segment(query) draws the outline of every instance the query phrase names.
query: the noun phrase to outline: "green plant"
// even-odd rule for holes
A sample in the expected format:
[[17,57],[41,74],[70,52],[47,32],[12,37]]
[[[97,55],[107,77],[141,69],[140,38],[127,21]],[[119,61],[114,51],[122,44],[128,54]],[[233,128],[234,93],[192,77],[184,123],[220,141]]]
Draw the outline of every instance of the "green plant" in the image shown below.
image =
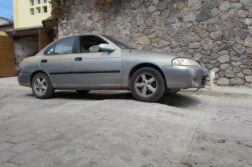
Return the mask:
[[[60,17],[66,9],[68,9],[75,3],[80,3],[84,0],[51,0],[52,8],[52,16],[56,17]],[[108,4],[112,2],[112,0],[93,0],[95,4],[96,4],[98,9],[102,9],[106,3],[107,4]]]
[[97,5],[98,5],[98,9],[102,9],[105,4],[107,3],[111,3],[112,0],[94,0]]
[[52,16],[59,17],[61,14],[62,16],[63,11],[68,8],[72,6],[73,5],[73,1],[71,0],[51,0],[52,10]]

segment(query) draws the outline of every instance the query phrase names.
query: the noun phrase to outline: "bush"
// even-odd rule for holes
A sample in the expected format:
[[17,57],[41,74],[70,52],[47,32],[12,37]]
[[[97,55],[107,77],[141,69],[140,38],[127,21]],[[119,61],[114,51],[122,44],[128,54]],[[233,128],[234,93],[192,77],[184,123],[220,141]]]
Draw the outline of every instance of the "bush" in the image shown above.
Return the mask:
[[[83,1],[81,0],[51,0],[52,8],[52,16],[56,17],[60,17],[64,12],[65,10],[70,8],[74,3],[80,3]],[[96,4],[98,9],[102,9],[106,3],[107,4],[108,4],[112,2],[112,0],[93,0]]]

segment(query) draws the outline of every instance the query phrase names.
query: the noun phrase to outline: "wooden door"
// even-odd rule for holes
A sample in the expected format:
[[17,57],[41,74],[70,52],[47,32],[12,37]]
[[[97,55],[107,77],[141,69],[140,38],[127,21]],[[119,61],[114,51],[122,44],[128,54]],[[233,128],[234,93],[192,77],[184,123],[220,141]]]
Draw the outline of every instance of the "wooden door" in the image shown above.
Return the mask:
[[12,37],[4,36],[0,36],[0,77],[4,77],[13,76],[15,75],[14,51],[13,46],[13,41]]
[[39,32],[39,50],[43,50],[42,49],[53,41],[53,35],[52,37],[51,32],[48,32],[43,29],[40,29]]

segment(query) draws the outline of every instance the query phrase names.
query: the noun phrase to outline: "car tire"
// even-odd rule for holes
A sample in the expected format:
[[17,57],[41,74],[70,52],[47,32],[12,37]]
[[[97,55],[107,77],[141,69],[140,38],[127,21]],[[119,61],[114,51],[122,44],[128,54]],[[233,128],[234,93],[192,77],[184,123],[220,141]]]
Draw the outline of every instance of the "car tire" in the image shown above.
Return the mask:
[[147,102],[156,102],[160,100],[163,96],[166,90],[165,81],[163,77],[159,71],[153,68],[149,67],[145,67],[136,71],[131,78],[130,83],[130,87],[133,95],[137,100]]
[[52,86],[51,82],[49,78],[46,74],[42,73],[37,73],[32,79],[32,89],[33,93],[35,96],[36,97],[40,99],[47,99],[52,97],[54,93],[54,90]]
[[167,89],[166,92],[166,94],[175,94],[181,90],[179,89]]
[[76,90],[77,93],[85,95],[86,94],[90,92],[90,90]]

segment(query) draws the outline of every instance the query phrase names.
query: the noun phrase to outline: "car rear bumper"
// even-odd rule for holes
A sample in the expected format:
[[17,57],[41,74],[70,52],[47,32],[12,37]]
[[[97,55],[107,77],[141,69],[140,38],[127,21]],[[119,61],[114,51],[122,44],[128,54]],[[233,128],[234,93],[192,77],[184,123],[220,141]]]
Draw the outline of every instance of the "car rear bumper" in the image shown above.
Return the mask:
[[18,77],[18,81],[21,86],[23,86],[30,87],[31,85],[30,86],[31,74],[30,73],[26,73],[20,72],[22,73],[19,73]]
[[193,66],[163,66],[162,69],[165,76],[166,81],[167,85],[167,88],[172,89],[179,89],[198,88],[204,88],[206,85],[206,80],[208,76],[208,71],[205,69],[201,67]]

